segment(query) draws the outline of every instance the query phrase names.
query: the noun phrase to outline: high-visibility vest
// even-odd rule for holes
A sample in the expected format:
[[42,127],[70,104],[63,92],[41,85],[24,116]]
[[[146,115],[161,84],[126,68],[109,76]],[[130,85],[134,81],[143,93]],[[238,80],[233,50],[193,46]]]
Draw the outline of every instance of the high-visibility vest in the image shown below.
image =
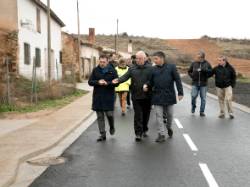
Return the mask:
[[[120,85],[116,87],[115,90],[117,92],[125,91],[129,91],[129,87],[131,83],[131,79],[128,79],[126,82],[119,84]],[[116,69],[118,76],[119,77],[123,76],[124,74],[128,72],[129,67],[127,67],[124,69],[118,67],[114,68]]]

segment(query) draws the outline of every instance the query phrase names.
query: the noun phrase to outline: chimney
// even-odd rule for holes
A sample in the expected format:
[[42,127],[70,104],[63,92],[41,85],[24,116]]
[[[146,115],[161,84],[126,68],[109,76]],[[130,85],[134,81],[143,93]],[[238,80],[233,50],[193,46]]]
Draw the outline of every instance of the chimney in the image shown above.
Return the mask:
[[128,47],[128,53],[132,54],[133,52],[133,45],[132,47],[133,43],[132,45],[132,40],[129,40]]
[[95,28],[89,28],[89,32],[88,41],[89,43],[94,44],[95,42]]

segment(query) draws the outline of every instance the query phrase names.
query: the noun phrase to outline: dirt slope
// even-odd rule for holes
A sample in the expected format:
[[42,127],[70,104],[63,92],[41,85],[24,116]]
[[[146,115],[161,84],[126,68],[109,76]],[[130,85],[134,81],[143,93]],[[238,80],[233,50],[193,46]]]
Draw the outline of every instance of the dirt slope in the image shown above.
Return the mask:
[[[190,39],[186,40],[184,39],[182,40],[168,40],[167,39],[166,44],[171,47],[181,51],[182,53],[186,53],[192,55],[192,56],[196,54],[201,49],[205,51],[207,60],[214,66],[217,64],[217,59],[222,53],[223,49],[218,46],[217,46],[215,42],[207,39]],[[230,63],[235,67],[237,71],[249,77],[250,77],[250,60],[239,59],[235,58],[229,58]]]

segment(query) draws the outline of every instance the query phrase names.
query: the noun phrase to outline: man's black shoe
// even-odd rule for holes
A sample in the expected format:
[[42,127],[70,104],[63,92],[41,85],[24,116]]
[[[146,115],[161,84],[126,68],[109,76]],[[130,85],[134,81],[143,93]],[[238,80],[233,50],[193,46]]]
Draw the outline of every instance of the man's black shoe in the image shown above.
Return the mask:
[[142,140],[141,136],[137,135],[135,138],[136,143],[137,142],[140,142]]
[[110,129],[110,135],[114,135],[115,133],[115,129],[116,128],[112,127]]
[[165,141],[165,136],[163,135],[158,134],[158,136],[155,141],[158,143],[166,142]]
[[222,113],[217,117],[221,118],[225,118],[225,114]]
[[205,117],[206,116],[204,112],[201,112],[200,115],[201,117]]
[[97,142],[107,141],[106,140],[106,136],[100,136],[97,140]]
[[229,114],[230,119],[234,119],[234,115],[233,114]]
[[170,138],[173,136],[173,132],[172,128],[168,128],[167,131],[168,129],[168,134]]

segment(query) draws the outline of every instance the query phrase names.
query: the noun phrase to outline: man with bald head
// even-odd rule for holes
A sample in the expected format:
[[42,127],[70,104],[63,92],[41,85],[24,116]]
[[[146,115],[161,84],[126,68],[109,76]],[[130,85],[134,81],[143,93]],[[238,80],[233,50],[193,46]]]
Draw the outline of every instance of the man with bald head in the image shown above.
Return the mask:
[[134,110],[134,124],[135,136],[136,136],[135,140],[137,141],[141,141],[142,137],[147,137],[148,125],[149,118],[151,109],[151,92],[149,91],[145,92],[143,89],[143,85],[149,81],[150,81],[152,74],[152,67],[149,65],[145,63],[146,59],[146,54],[142,51],[140,51],[136,53],[136,64],[129,68],[128,72],[124,75],[118,79],[113,80],[114,84],[118,83],[122,83],[126,81],[130,78],[131,78],[131,91]]

